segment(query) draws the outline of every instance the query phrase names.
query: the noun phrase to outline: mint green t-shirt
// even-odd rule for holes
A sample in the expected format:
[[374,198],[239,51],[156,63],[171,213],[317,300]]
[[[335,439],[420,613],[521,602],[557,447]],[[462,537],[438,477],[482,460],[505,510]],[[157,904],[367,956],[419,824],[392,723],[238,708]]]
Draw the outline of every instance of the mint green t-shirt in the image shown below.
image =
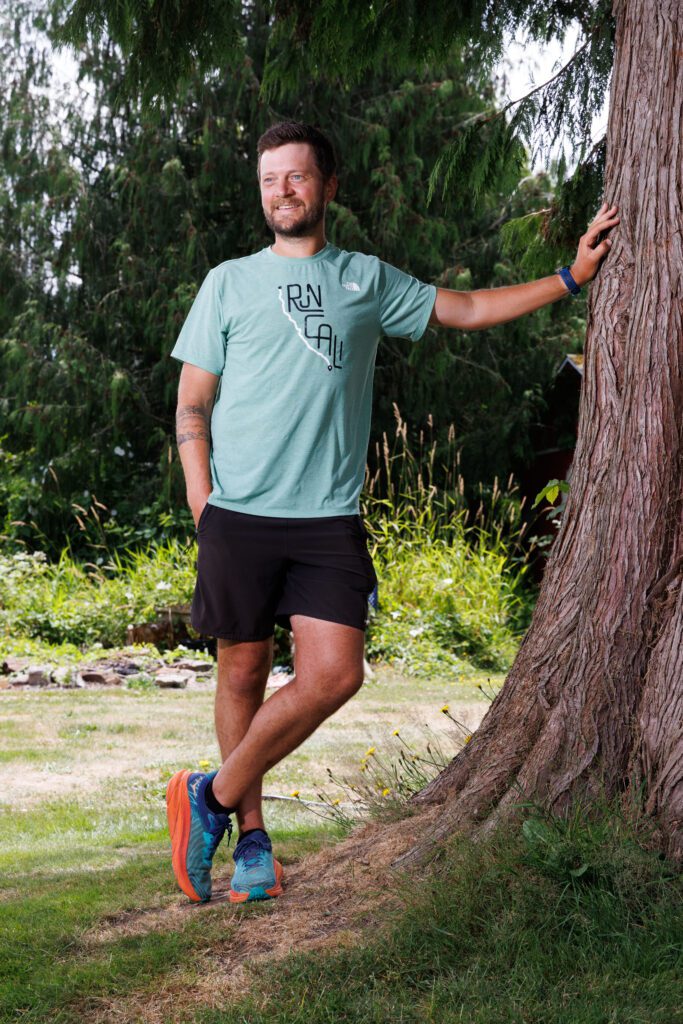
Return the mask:
[[425,330],[435,302],[436,289],[372,256],[343,251],[329,243],[313,257],[291,258],[277,255],[268,247],[248,257],[226,261],[207,273],[171,355],[221,377],[211,420],[211,504],[237,511],[272,517],[320,517],[358,513],[370,431],[373,378],[378,341],[383,334],[419,340]]

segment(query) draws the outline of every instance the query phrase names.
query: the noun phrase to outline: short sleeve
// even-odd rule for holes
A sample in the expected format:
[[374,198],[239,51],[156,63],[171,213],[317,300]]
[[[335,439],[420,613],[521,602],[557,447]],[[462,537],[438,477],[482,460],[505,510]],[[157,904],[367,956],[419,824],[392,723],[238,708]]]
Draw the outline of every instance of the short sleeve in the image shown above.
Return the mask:
[[426,284],[412,276],[380,260],[379,286],[379,311],[380,325],[384,334],[393,337],[405,337],[417,342],[425,332],[437,296],[435,286]]
[[184,362],[190,363],[218,376],[222,374],[224,369],[226,340],[223,321],[223,308],[214,269],[206,276],[188,314],[171,354],[175,358]]

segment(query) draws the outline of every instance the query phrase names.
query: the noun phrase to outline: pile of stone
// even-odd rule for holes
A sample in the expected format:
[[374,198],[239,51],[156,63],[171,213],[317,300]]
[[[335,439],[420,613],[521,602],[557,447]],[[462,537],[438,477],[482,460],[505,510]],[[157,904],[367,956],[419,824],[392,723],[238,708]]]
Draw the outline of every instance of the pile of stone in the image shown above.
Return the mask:
[[215,664],[209,660],[186,658],[168,664],[160,659],[138,658],[121,655],[115,657],[69,667],[32,663],[30,659],[19,657],[6,657],[0,666],[0,689],[19,688],[98,688],[124,685],[143,676],[150,679],[160,688],[183,688],[199,683],[205,684],[213,679]]
[[[215,681],[215,662],[208,659],[186,657],[168,663],[157,657],[136,652],[130,655],[124,650],[115,652],[110,656],[72,666],[60,666],[36,663],[25,657],[7,656],[0,664],[0,690],[15,688],[99,688],[134,684],[142,679],[153,682],[159,688],[183,689],[196,686],[203,687]],[[278,689],[294,679],[291,668],[283,665],[274,665],[267,681],[267,689]],[[366,662],[366,678],[373,678],[374,674]]]

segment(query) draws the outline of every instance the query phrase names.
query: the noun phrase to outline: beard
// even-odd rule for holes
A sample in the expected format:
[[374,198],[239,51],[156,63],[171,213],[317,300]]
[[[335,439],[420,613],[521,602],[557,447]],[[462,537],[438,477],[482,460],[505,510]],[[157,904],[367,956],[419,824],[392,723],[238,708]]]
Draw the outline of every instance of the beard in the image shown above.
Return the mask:
[[277,215],[277,211],[264,211],[265,219],[268,227],[274,234],[290,238],[302,237],[312,234],[324,218],[325,210],[325,205],[322,197],[310,207],[307,213],[292,220],[291,222],[287,220],[276,222],[274,214]]

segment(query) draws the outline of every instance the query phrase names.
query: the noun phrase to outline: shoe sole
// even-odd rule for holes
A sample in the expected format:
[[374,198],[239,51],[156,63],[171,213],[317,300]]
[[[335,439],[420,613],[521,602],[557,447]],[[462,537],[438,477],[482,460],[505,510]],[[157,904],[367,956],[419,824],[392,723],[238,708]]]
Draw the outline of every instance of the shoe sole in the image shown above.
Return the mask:
[[249,901],[256,901],[265,900],[280,896],[283,892],[282,882],[283,874],[283,868],[279,861],[274,858],[275,878],[275,883],[271,888],[267,888],[260,886],[256,886],[248,892],[244,893],[235,892],[231,887],[229,894],[229,900],[233,903],[243,903]]
[[186,781],[191,773],[187,770],[177,772],[171,779],[166,790],[167,817],[172,849],[172,867],[177,883],[192,902],[204,902],[196,892],[187,873],[186,859],[191,827],[191,810]]

